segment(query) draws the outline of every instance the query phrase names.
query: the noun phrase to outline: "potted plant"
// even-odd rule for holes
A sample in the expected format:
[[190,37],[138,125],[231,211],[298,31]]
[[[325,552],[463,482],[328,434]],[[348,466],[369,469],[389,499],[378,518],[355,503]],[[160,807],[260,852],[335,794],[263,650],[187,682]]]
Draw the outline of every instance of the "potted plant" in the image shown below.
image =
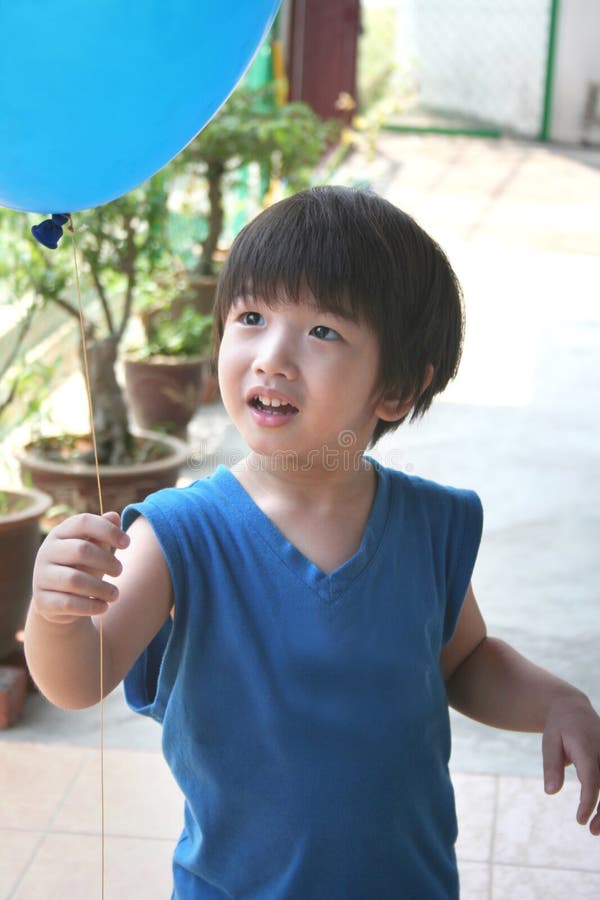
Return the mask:
[[[22,487],[0,487],[0,662],[18,658],[20,648],[16,635],[23,628],[31,593],[31,584],[34,560],[40,541],[40,519],[48,510],[52,502],[49,496],[39,491]],[[19,404],[19,417],[21,421],[37,408],[40,385],[36,376],[19,376],[11,370],[25,332],[22,327],[18,332],[12,349],[5,360],[0,371],[0,441],[4,441],[10,428],[9,410]],[[35,392],[26,397],[24,391],[28,386]]]
[[129,404],[135,423],[142,428],[159,430],[185,439],[189,421],[202,403],[211,400],[211,379],[209,355],[212,342],[212,316],[203,314],[190,305],[184,305],[174,317],[173,306],[185,290],[185,275],[181,284],[181,290],[177,289],[177,277],[173,291],[171,275],[169,289],[163,284],[166,299],[160,305],[160,311],[152,315],[139,314],[144,327],[145,339],[142,345],[127,355],[124,361],[125,382]]
[[[133,313],[137,291],[160,265],[165,265],[167,209],[167,173],[163,171],[130,194],[86,214],[81,229],[76,222],[84,302],[84,325],[97,445],[105,507],[120,509],[129,501],[140,499],[152,490],[175,483],[186,456],[186,446],[172,437],[148,434],[133,434],[129,426],[127,405],[115,371],[118,350]],[[75,295],[72,255],[64,242],[56,252],[39,246],[29,233],[29,221],[21,214],[0,209],[0,230],[3,246],[0,271],[4,289],[14,298],[28,298],[37,316],[45,308],[54,307],[76,320],[80,319]],[[39,437],[19,455],[22,470],[34,485],[51,494],[56,501],[74,510],[98,511],[96,475],[89,435],[59,435]]]
[[238,182],[245,167],[254,164],[259,174],[255,203],[259,207],[273,183],[285,184],[285,189],[292,192],[307,187],[327,148],[337,135],[339,123],[320,119],[307,104],[301,102],[281,103],[276,102],[277,83],[273,82],[258,88],[242,83],[204,129],[171,164],[178,179],[179,208],[189,218],[197,217],[199,204],[203,215],[203,230],[192,251],[190,290],[175,304],[174,313],[187,303],[193,302],[200,312],[209,313],[212,308],[219,262],[223,255],[222,240],[226,222],[225,191]]

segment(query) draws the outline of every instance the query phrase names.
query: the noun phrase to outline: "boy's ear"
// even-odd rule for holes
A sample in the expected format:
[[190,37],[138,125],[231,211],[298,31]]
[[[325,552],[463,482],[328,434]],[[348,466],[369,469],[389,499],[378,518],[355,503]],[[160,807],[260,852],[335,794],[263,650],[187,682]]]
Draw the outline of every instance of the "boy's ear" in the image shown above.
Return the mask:
[[408,399],[401,400],[394,394],[385,395],[381,397],[376,408],[375,413],[378,418],[384,421],[392,422],[404,418],[414,405],[419,396],[427,389],[433,379],[434,369],[432,365],[428,363],[426,371],[425,377],[419,391]]

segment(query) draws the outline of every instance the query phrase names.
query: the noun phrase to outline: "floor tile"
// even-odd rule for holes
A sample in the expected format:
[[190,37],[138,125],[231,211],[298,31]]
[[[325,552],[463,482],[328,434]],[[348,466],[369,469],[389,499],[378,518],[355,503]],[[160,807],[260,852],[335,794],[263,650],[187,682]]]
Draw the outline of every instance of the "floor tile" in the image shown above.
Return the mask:
[[494,819],[497,786],[495,777],[490,775],[466,774],[457,773],[452,776],[455,792],[459,831],[456,849],[459,858],[473,862],[485,862],[491,859],[492,832]]
[[[11,900],[101,900],[101,873],[99,841],[95,836],[51,834],[44,839],[33,862]],[[111,900],[166,900],[171,891],[171,859],[173,847],[171,842],[130,838],[107,838],[105,846],[105,896]]]
[[76,776],[88,754],[85,749],[60,746],[48,746],[41,744],[22,744],[0,743],[0,827],[7,828],[14,827],[25,830],[37,830],[47,827],[71,783]]
[[[107,750],[104,755],[104,788],[105,834],[167,839],[173,842],[179,837],[183,824],[183,799],[161,754],[153,751]],[[53,831],[77,832],[95,834],[100,828],[100,754],[93,753],[68,792],[52,827]]]
[[13,890],[25,871],[42,837],[41,833],[5,830],[0,829],[0,900],[5,900],[10,897]]
[[544,867],[550,863],[555,868],[590,870],[600,873],[600,838],[592,836],[587,829],[576,823],[575,818],[579,795],[579,783],[572,781],[566,782],[562,790],[552,797],[545,794],[539,779],[504,777],[500,779],[493,862]]
[[490,896],[491,866],[486,863],[479,863],[463,862],[459,859],[460,893],[461,900],[489,900]]
[[[46,744],[59,744],[75,746],[85,746],[97,751],[100,745],[100,712],[97,706],[80,710],[63,710],[54,706],[38,692],[31,692],[27,698],[24,714],[16,724],[2,733],[2,742],[23,743],[40,741]],[[127,707],[122,686],[105,697],[103,705],[104,737],[104,747],[126,749],[149,749],[161,751],[161,729],[158,723],[147,717],[135,714]]]
[[550,869],[495,865],[492,874],[492,887],[491,900],[564,900],[596,900],[600,895],[600,873],[594,873],[570,870]]

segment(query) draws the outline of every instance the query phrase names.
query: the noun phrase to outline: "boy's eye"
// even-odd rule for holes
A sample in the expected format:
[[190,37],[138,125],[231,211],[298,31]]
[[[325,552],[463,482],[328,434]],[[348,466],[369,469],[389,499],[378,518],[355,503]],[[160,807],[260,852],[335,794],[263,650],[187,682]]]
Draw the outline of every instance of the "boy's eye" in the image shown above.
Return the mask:
[[311,329],[310,333],[319,339],[328,341],[337,340],[341,337],[334,329],[324,325],[317,325]]
[[255,326],[264,324],[264,320],[262,315],[256,312],[251,311],[243,313],[238,320],[244,325],[251,326]]

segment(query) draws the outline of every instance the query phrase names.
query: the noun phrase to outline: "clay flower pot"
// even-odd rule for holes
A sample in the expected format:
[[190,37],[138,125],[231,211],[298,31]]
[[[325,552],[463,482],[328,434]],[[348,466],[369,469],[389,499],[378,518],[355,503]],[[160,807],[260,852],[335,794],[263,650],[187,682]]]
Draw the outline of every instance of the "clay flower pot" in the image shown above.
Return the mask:
[[125,379],[128,403],[136,424],[140,428],[157,430],[185,439],[189,422],[203,401],[205,363],[202,357],[157,356],[142,360],[128,358],[124,360]]
[[[129,503],[140,501],[154,491],[175,485],[188,456],[188,446],[175,438],[151,432],[140,431],[133,436],[139,451],[137,460],[130,465],[100,465],[100,474],[104,509],[120,511]],[[96,471],[93,463],[78,461],[61,460],[58,447],[59,439],[45,439],[45,443],[33,442],[17,454],[23,477],[31,480],[34,486],[50,494],[56,504],[64,505],[72,512],[99,512]],[[82,436],[81,441],[83,445],[89,443],[89,436]],[[49,449],[54,447],[53,458],[47,456]]]
[[35,558],[40,542],[40,519],[51,505],[53,499],[45,493],[24,488],[18,490],[2,491],[4,504],[9,510],[0,515],[0,661],[21,649],[15,634],[23,628],[31,594],[32,575]]

